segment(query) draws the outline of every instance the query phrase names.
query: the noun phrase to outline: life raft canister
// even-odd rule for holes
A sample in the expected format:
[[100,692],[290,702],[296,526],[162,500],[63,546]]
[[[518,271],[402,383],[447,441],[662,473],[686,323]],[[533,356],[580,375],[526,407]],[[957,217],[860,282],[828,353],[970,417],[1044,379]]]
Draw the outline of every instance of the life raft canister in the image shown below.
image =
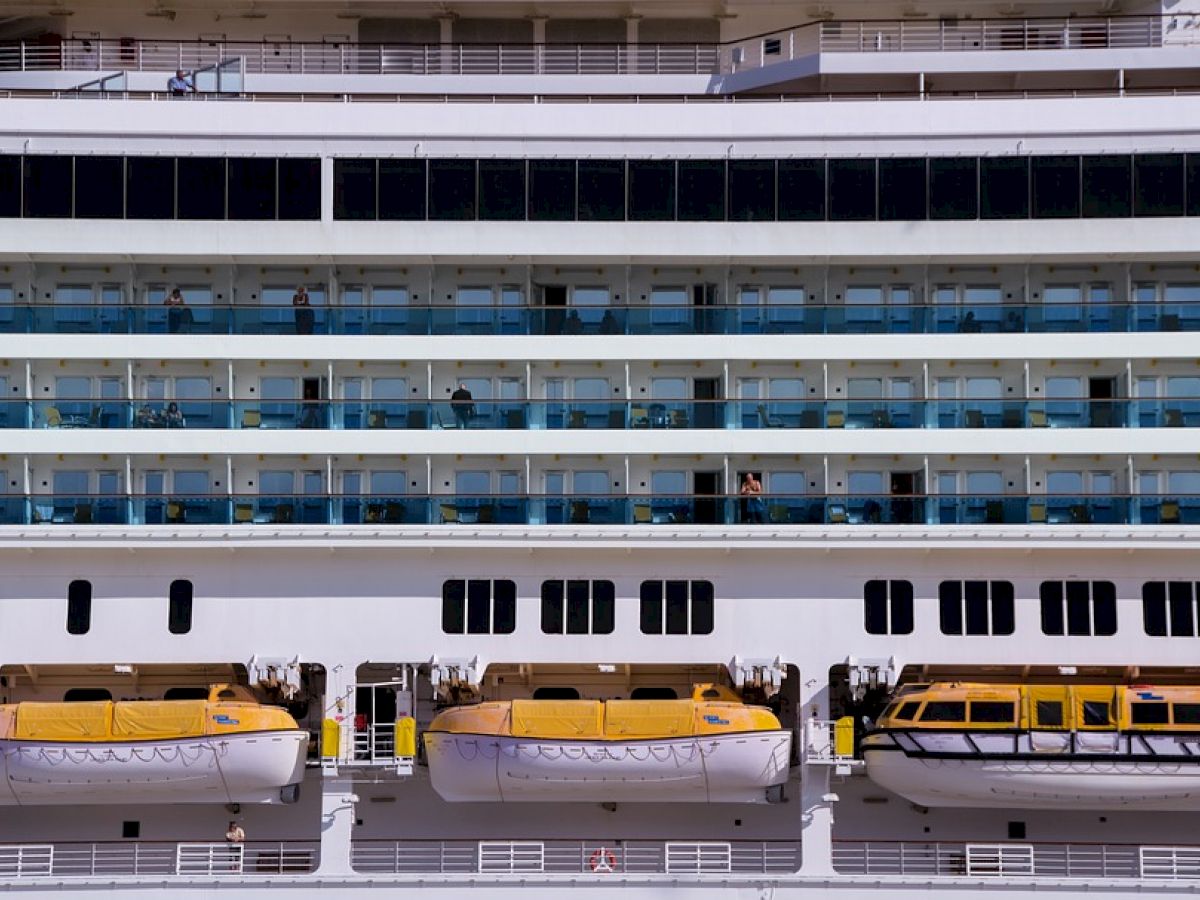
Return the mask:
[[589,859],[589,864],[592,872],[609,873],[615,872],[617,860],[615,855],[612,851],[605,847],[601,846],[592,853]]

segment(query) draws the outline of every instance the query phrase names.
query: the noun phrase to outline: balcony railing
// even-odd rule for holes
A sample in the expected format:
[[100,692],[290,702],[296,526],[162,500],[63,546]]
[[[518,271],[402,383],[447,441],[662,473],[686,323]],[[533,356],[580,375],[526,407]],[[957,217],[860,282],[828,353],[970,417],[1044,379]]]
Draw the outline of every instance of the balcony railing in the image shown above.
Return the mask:
[[710,874],[785,874],[797,871],[800,863],[799,841],[678,841],[664,842],[613,839],[605,840],[439,841],[354,841],[351,853],[351,863],[356,872],[377,874],[579,874],[602,879],[624,874],[636,875],[655,874],[687,875]]
[[739,525],[762,526],[803,525],[1200,525],[1200,495],[1005,494],[893,495],[889,494],[763,495],[758,501],[738,495],[568,495],[486,494],[386,495],[371,494],[184,495],[10,494],[0,498],[0,525],[526,525]]
[[187,842],[181,843],[127,841],[95,843],[0,844],[0,880],[35,878],[96,878],[130,876],[232,876],[302,874],[314,871],[319,857],[319,845],[316,841],[252,842],[240,844]]
[[211,334],[282,335],[534,335],[573,336],[729,334],[812,334],[1095,333],[1200,331],[1200,302],[1166,301],[1160,302],[1070,304],[835,305],[552,307],[518,306],[328,306],[297,309],[290,306],[206,305],[175,307],[132,305],[0,305],[0,333],[207,335]]
[[884,429],[987,429],[1200,427],[1200,397],[1171,398],[899,400],[679,400],[657,399],[627,401],[505,400],[440,401],[414,400],[331,401],[327,400],[201,400],[157,401],[113,399],[0,400],[0,428],[83,429],[400,430],[551,430],[770,429],[835,430]]

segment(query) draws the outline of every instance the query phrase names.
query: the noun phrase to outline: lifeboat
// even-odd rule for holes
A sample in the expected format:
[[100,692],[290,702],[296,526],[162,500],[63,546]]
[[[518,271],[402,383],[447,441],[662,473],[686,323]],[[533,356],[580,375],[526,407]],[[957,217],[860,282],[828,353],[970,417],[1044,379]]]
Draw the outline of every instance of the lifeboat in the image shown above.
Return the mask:
[[294,803],[303,774],[308,736],[284,709],[258,704],[247,690],[226,685],[214,685],[207,700],[55,703],[28,702],[0,705],[0,765],[3,769],[0,805],[104,804],[109,803]]
[[1081,809],[1194,810],[1200,799],[1200,688],[1187,686],[1024,685],[937,683],[906,691],[894,699],[862,741],[867,773],[874,782],[916,803],[931,807],[1061,808]]
[[424,735],[427,762],[434,790],[447,801],[710,802],[741,803],[766,802],[768,790],[787,781],[792,736],[767,708],[746,705],[728,689],[713,685],[699,685],[688,700],[513,700],[447,709],[438,715]]

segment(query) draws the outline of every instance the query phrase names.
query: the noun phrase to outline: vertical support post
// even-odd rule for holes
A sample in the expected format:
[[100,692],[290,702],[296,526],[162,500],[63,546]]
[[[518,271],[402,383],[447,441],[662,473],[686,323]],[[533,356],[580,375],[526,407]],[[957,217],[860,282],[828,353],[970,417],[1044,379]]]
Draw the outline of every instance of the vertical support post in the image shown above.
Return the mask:
[[[834,797],[830,790],[830,767],[826,765],[809,765],[806,760],[807,746],[802,748],[801,787],[801,847],[802,861],[800,872],[806,876],[834,874],[832,858],[833,849]],[[828,720],[830,716],[827,677],[812,679],[800,678],[800,707],[802,721],[811,719]],[[801,735],[802,740],[807,743],[806,735]]]
[[[639,30],[641,15],[630,15],[625,17],[626,32],[625,37],[626,71],[631,74],[637,73],[639,69],[638,59],[639,55]],[[621,71],[619,57],[617,63],[617,72]]]
[[356,796],[353,792],[353,779],[342,777],[330,777],[322,780],[322,799],[320,845],[320,861],[316,872],[317,876],[342,875],[352,874],[351,858]]
[[[328,155],[321,158],[320,185],[321,208],[320,213],[322,223],[332,223],[334,215],[334,159]],[[327,306],[333,298],[327,296]]]

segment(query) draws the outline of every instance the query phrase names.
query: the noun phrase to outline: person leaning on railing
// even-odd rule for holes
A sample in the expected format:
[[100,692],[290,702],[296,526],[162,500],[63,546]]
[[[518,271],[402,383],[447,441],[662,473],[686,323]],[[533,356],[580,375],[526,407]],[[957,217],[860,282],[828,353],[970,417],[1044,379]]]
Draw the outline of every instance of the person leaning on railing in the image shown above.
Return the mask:
[[196,93],[196,89],[193,78],[187,76],[183,69],[176,71],[175,75],[167,81],[167,88],[173,97],[182,97],[189,93]]

